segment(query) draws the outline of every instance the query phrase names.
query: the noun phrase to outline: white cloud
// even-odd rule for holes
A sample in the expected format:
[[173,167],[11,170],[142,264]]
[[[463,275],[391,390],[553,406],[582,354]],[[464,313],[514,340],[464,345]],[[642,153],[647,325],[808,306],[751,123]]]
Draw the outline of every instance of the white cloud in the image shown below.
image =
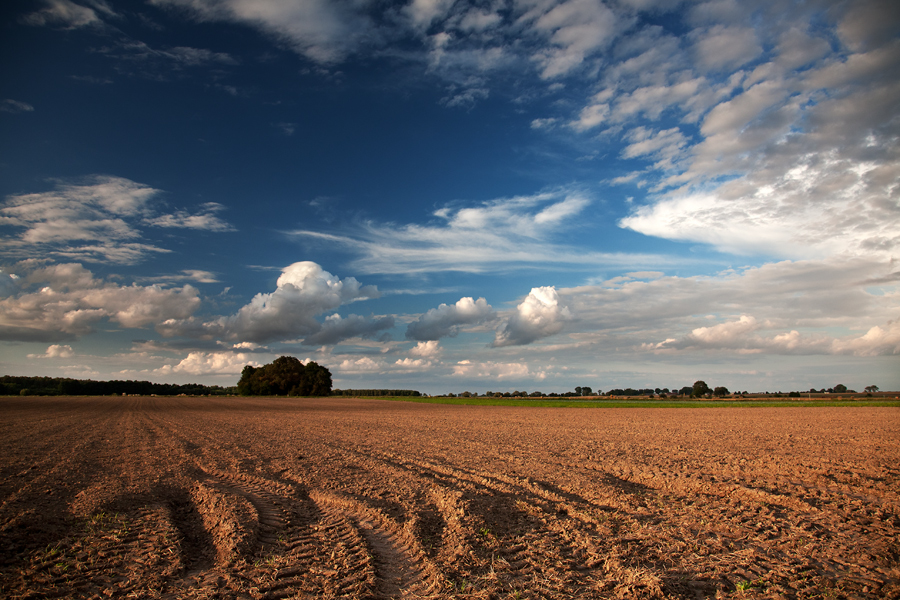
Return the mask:
[[703,327],[692,330],[691,337],[701,343],[719,345],[743,334],[747,332],[756,330],[758,328],[755,318],[744,315],[738,321],[723,323],[710,327]]
[[177,7],[188,11],[201,21],[226,21],[242,23],[252,26],[288,44],[297,52],[316,62],[327,65],[334,64],[356,50],[369,34],[374,33],[372,25],[361,10],[355,11],[352,4],[332,2],[325,0],[309,0],[302,2],[281,2],[269,0],[150,0],[156,5]]
[[22,18],[23,22],[29,25],[38,26],[51,25],[71,29],[87,26],[97,26],[103,23],[97,13],[99,12],[111,16],[115,14],[105,1],[99,0],[91,2],[93,9],[67,0],[44,0],[45,8],[26,15]]
[[446,15],[453,4],[453,0],[413,0],[403,10],[409,19],[413,27],[424,31],[428,29],[432,22]]
[[747,63],[759,56],[762,51],[754,30],[748,27],[716,25],[708,30],[696,33],[698,38],[695,43],[695,51],[699,65],[706,69],[712,70],[738,67]]
[[874,326],[865,334],[836,337],[820,333],[802,334],[796,329],[780,333],[756,333],[763,329],[773,329],[744,314],[738,321],[728,321],[709,327],[696,328],[691,333],[680,339],[671,338],[655,345],[645,344],[645,349],[661,353],[705,350],[716,351],[728,350],[742,354],[768,354],[772,355],[795,354],[822,354],[866,356],[900,355],[900,321],[889,322],[885,328]]
[[532,120],[531,125],[531,129],[550,129],[556,124],[557,120],[556,118],[539,118]]
[[71,345],[59,345],[55,344],[48,347],[45,353],[40,355],[34,354],[28,354],[27,357],[31,359],[40,358],[70,358],[75,355]]
[[0,104],[0,111],[12,113],[33,112],[34,108],[32,105],[22,102],[10,99],[4,99]]
[[577,131],[586,131],[598,126],[606,121],[610,113],[610,108],[608,103],[602,103],[598,104],[591,104],[582,109],[577,119],[569,124]]
[[569,309],[560,304],[558,291],[552,286],[533,288],[517,309],[506,321],[505,325],[497,333],[492,345],[498,347],[530,344],[539,339],[558,333],[562,330],[564,323],[570,316]]
[[383,361],[378,361],[366,356],[358,359],[345,359],[335,368],[336,374],[344,375],[355,374],[368,374],[382,372],[387,368]]
[[464,15],[460,22],[460,28],[466,31],[477,31],[479,32],[497,25],[502,22],[502,17],[496,12],[483,10],[476,8],[470,8]]
[[182,360],[176,365],[158,370],[163,373],[173,372],[199,376],[204,375],[231,375],[240,374],[243,368],[248,365],[258,367],[262,364],[250,359],[250,355],[242,353],[218,352],[198,352],[189,352],[187,357]]
[[592,252],[570,245],[572,227],[577,227],[577,218],[591,202],[587,196],[579,192],[561,190],[526,196],[499,199],[464,208],[441,208],[433,214],[439,222],[426,225],[414,224],[402,225],[368,222],[355,225],[353,237],[308,230],[297,230],[286,233],[299,238],[314,239],[346,246],[361,256],[350,264],[355,270],[370,273],[413,273],[443,271],[481,272],[535,264],[646,265],[661,265],[669,263],[670,259],[660,256]]
[[456,335],[462,326],[480,324],[493,317],[493,310],[483,297],[476,300],[470,297],[463,297],[454,305],[441,304],[438,308],[431,309],[407,326],[406,337],[413,340],[437,340],[443,337]]
[[660,131],[656,131],[643,127],[639,127],[632,130],[626,137],[631,143],[622,151],[623,158],[632,158],[644,156],[651,156],[658,161],[654,167],[662,169],[670,169],[676,166],[679,160],[684,158],[683,150],[687,143],[687,139],[677,127]]
[[220,279],[215,273],[208,271],[196,269],[183,269],[179,274],[168,274],[149,277],[143,277],[137,278],[137,283],[151,283],[170,284],[178,282],[185,282],[187,281],[201,283],[221,283]]
[[71,260],[135,264],[151,253],[168,253],[169,250],[141,242],[142,234],[138,225],[149,223],[165,227],[185,227],[218,231],[228,230],[229,226],[213,215],[222,207],[213,203],[204,205],[199,215],[188,214],[156,216],[152,203],[161,191],[121,177],[92,176],[85,183],[77,184],[59,182],[54,191],[9,196],[0,208],[0,225],[20,230],[18,235],[5,237],[0,243],[8,252],[21,257],[55,255]]
[[900,213],[896,200],[892,198],[896,178],[900,176],[900,165],[861,164],[827,155],[812,155],[794,163],[794,168],[759,182],[752,190],[753,179],[737,180],[721,186],[714,192],[671,197],[637,209],[632,215],[621,220],[620,225],[645,234],[665,238],[708,243],[726,252],[774,256],[781,258],[807,258],[846,254],[851,255],[892,256],[900,246]]
[[441,104],[448,107],[463,107],[468,108],[473,106],[480,100],[486,99],[489,95],[489,89],[482,87],[474,87],[461,90],[457,90],[455,86],[452,86],[449,95],[441,99]]
[[435,340],[429,340],[427,341],[421,341],[417,342],[416,346],[409,351],[410,355],[428,359],[438,358],[442,353],[442,349],[440,346],[439,341]]
[[597,353],[616,349],[617,354],[628,351],[675,352],[683,354],[721,350],[741,354],[824,354],[884,355],[894,353],[900,278],[892,261],[831,259],[819,261],[786,261],[704,277],[653,276],[647,280],[628,276],[611,279],[596,285],[560,289],[559,295],[573,313],[567,339],[594,344]]
[[209,202],[201,205],[199,213],[191,214],[186,211],[177,211],[176,213],[157,216],[144,220],[147,224],[159,227],[192,229],[224,232],[235,231],[234,227],[219,218],[216,214],[226,208],[222,205],[214,202]]
[[831,351],[836,354],[850,354],[858,356],[900,355],[900,320],[894,320],[884,327],[874,326],[862,336],[837,339],[833,341]]
[[320,341],[312,343],[335,343],[346,336],[369,335],[394,325],[389,317],[370,323],[355,315],[344,319],[332,317],[324,326],[315,318],[324,312],[354,301],[378,297],[380,292],[373,286],[363,286],[353,277],[341,279],[324,270],[314,262],[304,261],[291,264],[283,270],[276,283],[276,291],[269,293],[260,293],[233,315],[204,322],[193,319],[171,319],[158,325],[157,330],[165,336],[183,335],[208,338],[221,337],[226,339],[261,343],[272,340],[285,340],[300,336],[307,336]]
[[[900,175],[896,130],[900,40],[859,33],[871,41],[837,51],[802,21],[787,19],[769,32],[758,29],[756,35],[769,35],[773,50],[753,72],[743,77],[739,71],[730,76],[740,84],[735,95],[721,95],[702,118],[698,143],[679,145],[676,163],[658,161],[655,167],[670,170],[654,191],[669,190],[621,221],[621,225],[652,236],[708,243],[725,252],[794,258],[845,255],[886,257],[896,253],[900,239],[900,213],[895,193]],[[849,10],[842,23],[859,21],[862,30],[874,25],[868,4]],[[658,154],[636,154],[644,147],[628,146],[624,156],[659,160]],[[642,126],[652,137],[664,133]]]
[[783,33],[776,49],[777,55],[776,61],[778,66],[786,72],[791,69],[795,69],[806,66],[813,62],[826,56],[831,50],[829,43],[821,37],[813,37],[801,27],[793,27]]
[[735,98],[722,103],[709,112],[702,125],[701,131],[704,135],[709,136],[725,134],[731,136],[736,134],[747,126],[750,122],[759,117],[762,112],[783,101],[789,93],[780,82],[770,81],[764,81],[755,85]]
[[187,66],[197,66],[213,63],[235,65],[237,61],[227,53],[214,52],[207,49],[179,46],[165,51],[165,54],[173,60]]
[[501,380],[506,379],[534,379],[541,380],[546,378],[547,372],[541,369],[533,370],[524,362],[503,362],[462,360],[453,366],[453,376],[458,377],[466,377]]
[[232,344],[232,348],[237,349],[257,350],[263,347],[259,344],[251,342],[242,342],[238,343]]
[[0,299],[0,338],[25,341],[45,339],[55,335],[58,339],[85,334],[93,331],[95,324],[108,319],[128,328],[138,328],[175,318],[187,318],[199,307],[198,290],[187,284],[181,288],[168,289],[157,285],[143,286],[121,286],[100,281],[79,264],[62,264],[33,270],[25,279],[29,285],[44,285],[39,291],[26,291]]
[[434,364],[431,360],[421,359],[403,358],[405,359],[399,359],[393,364],[401,371],[411,372],[418,371],[424,371],[432,369]]
[[554,78],[566,74],[580,66],[588,56],[608,45],[616,34],[621,24],[612,10],[598,0],[567,0],[556,5],[540,15],[541,9],[533,10],[523,18],[536,16],[533,26],[534,30],[549,37],[549,45],[533,54],[533,58],[541,67],[541,76],[546,79]]

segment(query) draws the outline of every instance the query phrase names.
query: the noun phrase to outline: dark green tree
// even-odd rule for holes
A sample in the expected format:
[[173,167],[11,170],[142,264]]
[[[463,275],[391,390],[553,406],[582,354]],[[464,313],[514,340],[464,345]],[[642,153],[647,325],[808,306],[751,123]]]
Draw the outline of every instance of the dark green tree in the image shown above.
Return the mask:
[[730,394],[729,390],[725,387],[723,386],[719,386],[714,388],[713,394],[717,397],[722,397],[726,396]]
[[250,396],[258,395],[325,396],[330,395],[332,384],[331,375],[328,369],[312,361],[305,365],[295,357],[283,356],[269,364],[258,368],[248,365],[242,370],[241,378],[238,383],[238,391],[241,395]]
[[699,398],[712,393],[712,391],[704,381],[698,380],[693,384],[692,391],[692,395]]
[[847,388],[846,386],[842,384],[837,384],[833,389],[834,393],[845,393],[847,392]]

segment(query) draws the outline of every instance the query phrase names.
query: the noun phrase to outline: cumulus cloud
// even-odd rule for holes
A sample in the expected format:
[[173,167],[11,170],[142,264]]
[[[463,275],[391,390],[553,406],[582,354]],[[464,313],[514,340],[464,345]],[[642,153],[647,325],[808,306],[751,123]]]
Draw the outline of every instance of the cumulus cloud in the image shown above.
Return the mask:
[[408,325],[406,333],[407,339],[418,340],[437,340],[443,337],[456,335],[462,326],[480,324],[493,317],[493,310],[483,297],[476,300],[470,297],[463,297],[453,305],[441,304],[438,308],[432,309]]
[[831,352],[837,354],[849,354],[859,356],[900,355],[900,320],[895,320],[882,327],[877,325],[869,329],[864,335],[857,337],[847,337],[834,340],[831,345]]
[[[28,287],[22,286],[18,292],[0,300],[0,339],[30,341],[57,341],[92,332],[97,323],[108,320],[128,328],[140,328],[174,318],[187,318],[197,309],[200,303],[197,290],[189,285],[178,288],[165,288],[158,285],[142,286],[136,285],[122,286],[98,280],[80,264],[62,264],[33,269],[24,279]],[[43,286],[36,291],[29,291],[38,286]]]
[[264,347],[258,344],[251,342],[241,342],[239,343],[232,344],[231,348],[238,349],[256,350]]
[[92,176],[82,184],[59,182],[53,191],[9,196],[0,208],[0,226],[18,232],[0,241],[0,245],[11,254],[23,257],[37,256],[44,257],[48,253],[69,259],[126,264],[135,264],[151,253],[166,253],[170,250],[142,242],[141,224],[151,224],[161,227],[175,227],[224,231],[230,228],[213,214],[222,208],[214,203],[204,205],[200,214],[157,215],[153,202],[161,191],[124,178],[107,176]]
[[387,368],[383,361],[379,360],[375,360],[367,356],[356,359],[344,359],[334,370],[342,375],[359,374],[369,374],[381,372]]
[[509,317],[503,327],[498,331],[492,344],[495,347],[525,345],[560,332],[565,322],[571,316],[568,307],[561,305],[558,292],[553,286],[533,288],[522,303],[518,305],[516,312]]
[[408,372],[423,371],[432,369],[434,365],[432,361],[424,359],[405,358],[396,360],[394,364],[394,371]]
[[28,354],[27,357],[31,359],[38,358],[69,358],[75,355],[71,345],[61,345],[55,344],[50,346],[49,346],[44,354]]
[[261,343],[307,336],[318,336],[319,343],[334,343],[347,337],[370,335],[394,325],[389,317],[370,323],[355,315],[347,318],[333,317],[324,325],[315,318],[325,312],[354,301],[379,297],[376,286],[363,286],[353,277],[341,279],[324,270],[314,262],[304,261],[291,264],[283,270],[276,283],[276,291],[269,293],[260,293],[233,315],[206,321],[191,319],[171,319],[158,325],[157,330],[165,336],[184,335],[193,337],[220,338]]
[[428,341],[421,341],[417,342],[416,346],[409,351],[410,355],[430,359],[439,357],[442,352],[442,348],[437,340],[430,340]]
[[182,373],[199,376],[204,375],[235,375],[240,373],[245,366],[249,365],[260,368],[261,364],[250,359],[250,355],[242,353],[220,352],[198,352],[189,352],[187,357],[174,366],[168,365],[156,370],[161,374]]

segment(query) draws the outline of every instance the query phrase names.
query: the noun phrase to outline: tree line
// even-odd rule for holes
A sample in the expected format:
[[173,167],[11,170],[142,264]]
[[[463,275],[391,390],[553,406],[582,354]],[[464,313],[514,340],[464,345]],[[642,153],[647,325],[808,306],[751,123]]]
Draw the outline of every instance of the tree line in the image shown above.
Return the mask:
[[[604,392],[600,390],[595,391],[589,386],[576,386],[573,391],[563,393],[534,391],[530,392],[526,391],[498,392],[488,391],[480,395],[476,392],[465,391],[460,393],[452,393],[441,394],[442,397],[479,398],[546,398],[597,397],[601,396],[616,397],[680,398],[704,398],[738,396],[746,396],[751,393],[747,391],[737,391],[733,392],[724,386],[711,387],[704,380],[698,380],[693,385],[673,388],[615,388]],[[830,393],[858,393],[842,384],[838,384],[832,388],[812,389],[808,392],[792,391],[788,393],[764,391],[755,393],[767,395],[797,397],[809,393],[821,394]],[[879,386],[871,385],[864,388],[867,393],[879,392]]]
[[126,380],[99,381],[68,378],[26,376],[1,376],[0,381],[0,395],[73,396],[140,395],[176,396],[181,395],[222,395],[233,394],[237,391],[235,387],[209,386],[195,383],[185,384],[163,384],[146,381]]

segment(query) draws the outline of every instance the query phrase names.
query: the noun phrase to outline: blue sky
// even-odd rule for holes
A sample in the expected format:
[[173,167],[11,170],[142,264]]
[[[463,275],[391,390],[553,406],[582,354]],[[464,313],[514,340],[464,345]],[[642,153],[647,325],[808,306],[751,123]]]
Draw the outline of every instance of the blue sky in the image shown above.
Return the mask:
[[699,379],[734,390],[792,390],[849,385],[900,389],[900,268],[900,9],[894,2],[682,2],[674,0],[451,1],[150,0],[146,2],[52,0],[4,3],[0,25],[0,369],[2,373],[234,385],[245,364],[264,364],[285,353],[328,366],[338,387],[395,387],[440,392],[681,387]]

